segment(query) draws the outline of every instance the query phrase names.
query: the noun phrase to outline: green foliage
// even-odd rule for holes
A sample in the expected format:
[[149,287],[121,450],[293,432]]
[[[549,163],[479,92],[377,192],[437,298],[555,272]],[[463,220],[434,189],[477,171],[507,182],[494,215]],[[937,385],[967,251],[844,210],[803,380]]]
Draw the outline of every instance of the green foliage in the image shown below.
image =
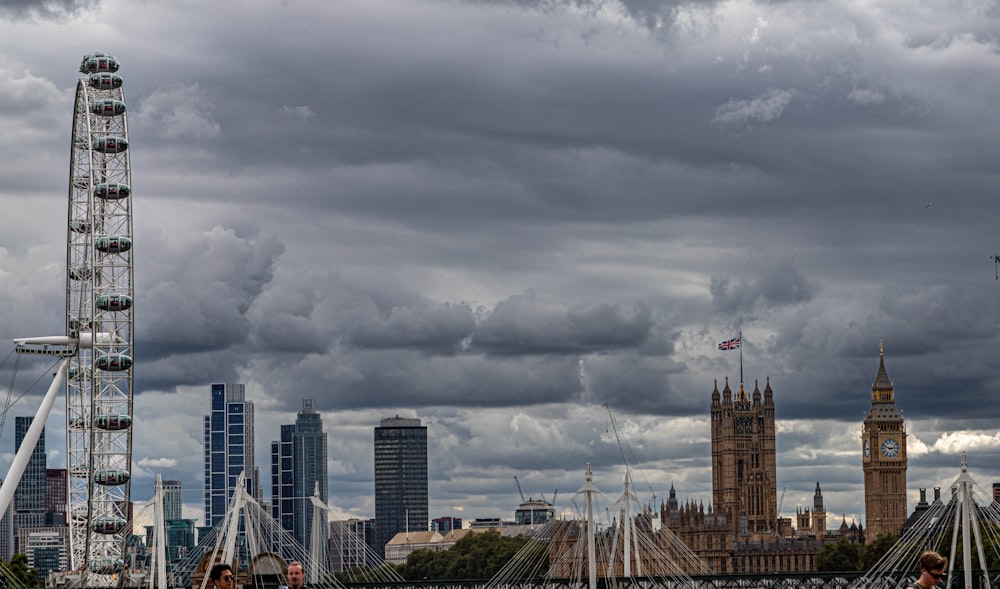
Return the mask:
[[898,535],[890,533],[882,533],[877,536],[875,540],[865,546],[860,570],[865,571],[870,570],[884,555],[888,553],[899,540]]
[[14,554],[10,562],[0,562],[0,566],[4,567],[4,577],[13,578],[20,586],[31,587],[38,587],[38,569],[28,567],[28,557],[24,554]]
[[860,571],[865,550],[864,546],[850,542],[845,539],[840,539],[834,544],[827,544],[822,547],[816,558],[816,572],[839,572]]
[[401,566],[399,572],[406,579],[411,581],[430,580],[459,580],[490,579],[527,543],[528,538],[524,536],[510,537],[502,536],[496,529],[466,535],[447,551],[438,551],[427,549],[416,550],[409,555],[405,564]]

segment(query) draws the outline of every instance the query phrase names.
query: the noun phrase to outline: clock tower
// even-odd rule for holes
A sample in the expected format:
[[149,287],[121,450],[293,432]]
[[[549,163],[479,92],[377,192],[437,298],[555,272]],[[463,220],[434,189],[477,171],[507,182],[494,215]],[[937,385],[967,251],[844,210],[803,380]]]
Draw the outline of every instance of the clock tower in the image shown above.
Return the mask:
[[884,363],[884,349],[880,342],[880,364],[872,390],[871,408],[863,423],[861,446],[864,477],[866,531],[866,539],[870,544],[882,533],[899,534],[907,516],[906,481],[907,460],[906,449],[906,435],[903,417],[895,406],[893,385],[887,375]]

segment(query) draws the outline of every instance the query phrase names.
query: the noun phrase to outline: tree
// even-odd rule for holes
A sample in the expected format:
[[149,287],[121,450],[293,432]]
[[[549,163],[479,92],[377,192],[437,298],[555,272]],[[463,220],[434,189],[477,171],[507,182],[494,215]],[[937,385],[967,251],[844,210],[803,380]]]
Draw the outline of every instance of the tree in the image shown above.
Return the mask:
[[8,574],[14,578],[21,586],[34,587],[38,586],[38,569],[28,567],[28,557],[24,554],[15,554],[9,563],[5,562],[0,562]]
[[496,529],[468,534],[456,542],[454,546],[445,551],[437,551],[429,549],[416,550],[408,555],[406,563],[400,567],[399,573],[408,580],[415,581],[427,579],[440,580],[457,580],[490,579],[529,541],[526,536],[504,537]]
[[865,546],[860,570],[865,571],[870,570],[884,555],[888,553],[899,540],[898,534],[889,533],[882,533],[877,536],[875,540]]
[[853,543],[841,538],[834,544],[827,544],[822,547],[816,558],[816,572],[849,572],[862,570],[862,558],[864,547],[859,544]]

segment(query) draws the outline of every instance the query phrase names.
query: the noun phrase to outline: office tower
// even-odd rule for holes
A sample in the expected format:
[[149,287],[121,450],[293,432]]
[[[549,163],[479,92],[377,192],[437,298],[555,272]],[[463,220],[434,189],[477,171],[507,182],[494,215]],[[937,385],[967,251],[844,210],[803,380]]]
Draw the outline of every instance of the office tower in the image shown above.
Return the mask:
[[23,548],[19,551],[28,557],[28,566],[38,569],[39,580],[45,580],[52,571],[66,571],[69,567],[69,528],[64,526],[54,527],[39,526],[22,528],[18,533],[18,544]]
[[45,525],[50,526],[55,526],[66,525],[66,520],[67,504],[68,500],[67,495],[68,481],[66,469],[46,469],[46,520]]
[[[306,549],[313,550],[310,543],[313,514],[313,504],[306,498],[312,496],[318,491],[320,500],[325,504],[328,500],[327,459],[327,436],[323,430],[322,417],[315,409],[314,399],[304,399],[302,408],[297,415],[293,440],[293,451],[294,493],[302,499],[295,501],[295,536]],[[321,541],[325,547],[328,529],[325,523],[321,527]]]
[[[325,504],[328,500],[327,459],[327,437],[323,429],[321,414],[315,410],[315,399],[304,399],[294,425],[282,425],[280,441],[272,441],[272,516],[285,529],[290,531],[301,546],[311,551],[311,532],[313,508],[309,498],[315,493],[318,482],[319,497]],[[325,547],[328,526],[324,525],[322,529],[322,542]]]
[[374,431],[374,474],[377,550],[379,554],[384,555],[385,546],[397,533],[407,531],[427,531],[429,518],[428,509],[428,476],[427,431],[418,418],[402,418],[397,416],[392,418],[383,418]]
[[182,482],[178,480],[163,480],[162,487],[164,492],[163,501],[163,511],[164,521],[168,522],[182,519]]
[[[9,562],[14,554],[14,547],[15,541],[13,525],[13,502],[11,502],[0,519],[0,560]],[[3,480],[0,480],[1,485]]]
[[204,420],[204,505],[206,526],[217,526],[222,522],[236,488],[237,480],[241,472],[245,475],[245,490],[253,497],[258,498],[258,473],[254,467],[254,410],[253,402],[245,400],[244,384],[211,384],[211,413]]
[[863,423],[861,455],[864,477],[866,531],[866,540],[870,543],[876,540],[881,533],[899,534],[907,517],[906,475],[907,467],[906,436],[904,419],[894,404],[894,387],[887,374],[884,363],[884,349],[880,343],[880,362],[875,381],[872,387],[871,408]]
[[366,520],[350,519],[349,520],[335,521],[329,523],[329,541],[330,567],[332,572],[343,572],[351,569],[364,568],[376,564],[370,554],[366,540],[366,532],[368,528]]
[[[36,446],[29,459],[19,484],[14,493],[13,501],[14,509],[15,552],[24,552],[19,542],[20,537],[18,531],[23,528],[45,527],[45,516],[47,505],[47,490],[45,440],[44,428]],[[35,417],[16,416],[15,421],[15,453],[19,448]]]

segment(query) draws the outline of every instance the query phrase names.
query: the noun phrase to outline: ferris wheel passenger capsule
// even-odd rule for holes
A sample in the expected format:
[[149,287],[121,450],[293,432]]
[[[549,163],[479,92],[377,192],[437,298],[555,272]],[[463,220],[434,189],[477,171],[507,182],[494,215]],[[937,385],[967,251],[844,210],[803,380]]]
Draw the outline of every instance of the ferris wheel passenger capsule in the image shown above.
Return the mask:
[[92,142],[92,148],[97,151],[104,153],[120,153],[128,149],[128,144],[127,140],[121,137],[111,136],[100,136],[94,138]]
[[121,88],[123,81],[121,77],[115,74],[107,72],[91,73],[88,78],[88,85],[93,88],[100,90],[107,90]]
[[92,114],[103,116],[117,116],[123,114],[126,110],[126,106],[123,101],[112,99],[99,99],[92,102],[89,109]]
[[113,516],[101,516],[94,519],[91,523],[91,529],[96,532],[102,534],[116,534],[125,529],[128,523],[124,518]]
[[93,478],[96,483],[107,486],[114,486],[124,484],[129,481],[130,475],[129,470],[121,469],[100,469],[95,472]]
[[128,237],[122,236],[102,236],[94,239],[94,246],[98,251],[115,254],[125,252],[131,249],[132,241]]
[[94,366],[100,370],[111,371],[124,371],[129,369],[132,365],[132,358],[124,354],[105,354],[97,357],[94,361]]
[[95,185],[93,192],[96,197],[109,200],[116,200],[125,198],[129,196],[131,191],[129,185],[124,183],[103,183]]
[[90,560],[90,572],[102,575],[114,575],[122,573],[125,567],[124,560],[119,558],[105,557],[101,557]]
[[126,414],[100,414],[95,419],[95,426],[100,429],[108,431],[120,431],[127,430],[132,425],[132,419],[130,415]]
[[95,306],[100,309],[106,311],[123,311],[132,307],[132,297],[122,294],[100,294],[95,299]]
[[119,69],[120,65],[118,61],[115,57],[103,52],[94,52],[84,56],[81,62],[80,69],[80,73],[92,73],[107,72],[111,73],[115,72]]

